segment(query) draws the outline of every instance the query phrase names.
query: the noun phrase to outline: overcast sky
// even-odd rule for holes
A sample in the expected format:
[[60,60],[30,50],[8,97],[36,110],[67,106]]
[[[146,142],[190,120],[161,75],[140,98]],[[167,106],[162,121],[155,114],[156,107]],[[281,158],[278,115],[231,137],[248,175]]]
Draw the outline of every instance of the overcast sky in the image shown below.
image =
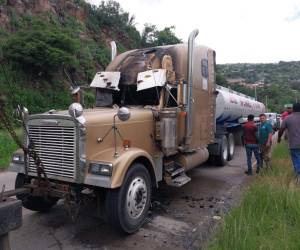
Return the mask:
[[[118,0],[124,10],[135,16],[136,26],[141,31],[145,23],[155,24],[160,29],[172,25],[176,26],[175,34],[186,42],[190,32],[195,28],[199,28],[199,34],[197,38],[197,43],[208,46],[216,50],[217,56],[217,63],[225,63],[248,62],[252,63],[259,62],[267,63],[271,62],[300,60],[300,1],[294,0],[185,0],[181,1],[163,0]],[[102,0],[87,0],[93,4],[98,5]]]

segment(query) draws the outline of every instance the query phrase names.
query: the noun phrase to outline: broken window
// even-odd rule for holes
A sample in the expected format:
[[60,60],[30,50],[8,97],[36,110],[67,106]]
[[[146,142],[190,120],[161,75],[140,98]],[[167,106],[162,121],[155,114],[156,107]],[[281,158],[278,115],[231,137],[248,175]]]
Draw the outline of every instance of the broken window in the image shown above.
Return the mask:
[[158,105],[159,103],[160,94],[161,90],[161,87],[158,87],[137,91],[137,86],[135,85],[123,85],[119,84],[120,91],[114,91],[113,94],[113,99],[114,103],[120,106],[129,105]]
[[113,91],[109,89],[100,88],[96,88],[96,107],[111,107],[113,104],[113,95],[112,93]]

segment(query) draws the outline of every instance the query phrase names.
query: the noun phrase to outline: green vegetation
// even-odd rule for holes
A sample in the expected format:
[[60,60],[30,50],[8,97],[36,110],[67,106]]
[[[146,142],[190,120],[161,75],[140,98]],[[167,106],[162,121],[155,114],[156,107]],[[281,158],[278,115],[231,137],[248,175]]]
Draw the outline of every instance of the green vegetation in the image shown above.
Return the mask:
[[[55,0],[50,2],[55,6],[55,11],[48,8],[42,11],[36,11],[37,1],[19,1],[18,5],[23,5],[24,10],[14,6],[14,2],[9,4],[5,0],[1,6],[1,10],[10,22],[2,24],[0,19],[0,56],[1,64],[5,66],[0,68],[0,94],[4,93],[8,101],[8,106],[12,107],[12,94],[18,103],[27,107],[31,113],[42,112],[51,109],[66,109],[71,102],[66,77],[63,73],[63,68],[67,68],[76,82],[80,85],[89,85],[96,71],[103,70],[110,61],[110,53],[109,42],[115,39],[119,52],[135,48],[146,47],[168,43],[176,43],[180,41],[174,34],[174,27],[168,27],[160,31],[153,26],[153,41],[149,42],[143,40],[135,25],[133,16],[123,10],[118,2],[112,1],[102,2],[98,7],[81,0],[71,0],[64,3],[64,1]],[[86,94],[87,106],[91,106],[94,92],[90,91]],[[8,84],[5,74],[9,76],[11,84]],[[172,40],[168,40],[170,35]]]
[[[11,160],[12,154],[18,147],[11,138],[5,131],[0,130],[0,170],[5,168],[8,167],[9,164]],[[21,130],[18,130],[17,133],[20,134]]]
[[155,25],[149,24],[145,24],[145,26],[142,35],[142,43],[143,47],[150,47],[164,45],[181,43],[182,41],[181,39],[177,38],[174,32],[175,27],[173,26],[164,28],[164,29],[159,31]]
[[275,147],[272,158],[273,166],[273,171],[265,171],[251,183],[240,205],[232,210],[225,218],[224,222],[214,241],[208,248],[209,250],[227,249],[299,249],[300,243],[299,233],[300,223],[300,187],[294,184],[294,177],[288,150],[286,144],[280,144]]
[[[266,104],[269,111],[280,112],[284,109],[284,104],[293,103],[296,101],[300,101],[300,62],[281,62],[277,63],[269,64],[226,64],[217,66],[217,82],[223,86],[228,86],[235,90],[254,97],[255,95],[254,88],[249,88],[253,83],[262,82],[266,85],[262,87],[257,87],[257,96],[258,100]],[[247,85],[246,87],[235,84],[229,84],[226,79],[242,79]]]
[[68,67],[78,67],[79,64],[75,55],[79,52],[79,45],[78,41],[72,38],[71,34],[66,33],[61,29],[54,26],[46,29],[46,23],[42,23],[39,25],[35,25],[32,30],[20,31],[13,35],[9,36],[2,48],[3,50],[3,57],[6,61],[11,63],[16,68],[18,68],[31,75],[39,76],[44,75],[47,77],[51,76],[56,72],[64,65]]

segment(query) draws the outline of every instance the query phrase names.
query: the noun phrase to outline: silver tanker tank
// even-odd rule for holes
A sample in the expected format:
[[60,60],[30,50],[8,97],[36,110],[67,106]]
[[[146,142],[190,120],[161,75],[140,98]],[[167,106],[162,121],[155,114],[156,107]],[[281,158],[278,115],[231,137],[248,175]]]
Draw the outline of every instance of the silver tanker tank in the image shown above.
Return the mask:
[[218,124],[228,123],[232,122],[233,123],[238,122],[241,117],[246,117],[250,114],[257,116],[260,114],[265,112],[265,105],[262,103],[257,101],[253,98],[237,92],[227,88],[221,86],[217,86],[216,89],[218,93],[216,100],[216,120]]

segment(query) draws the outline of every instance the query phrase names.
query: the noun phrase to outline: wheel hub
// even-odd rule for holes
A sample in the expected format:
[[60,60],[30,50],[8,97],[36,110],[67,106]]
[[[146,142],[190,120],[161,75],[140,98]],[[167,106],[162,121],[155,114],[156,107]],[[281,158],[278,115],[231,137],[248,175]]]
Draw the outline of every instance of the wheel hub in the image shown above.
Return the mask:
[[233,155],[234,151],[234,141],[232,140],[230,140],[229,149],[229,154],[232,155]]
[[228,151],[226,143],[223,148],[224,149],[223,152],[223,159],[226,160],[227,160],[228,155]]
[[132,181],[129,186],[126,199],[126,206],[128,215],[132,218],[135,219],[141,215],[146,205],[147,197],[148,193],[147,192],[147,188],[145,180],[141,177],[137,177],[132,180]]

